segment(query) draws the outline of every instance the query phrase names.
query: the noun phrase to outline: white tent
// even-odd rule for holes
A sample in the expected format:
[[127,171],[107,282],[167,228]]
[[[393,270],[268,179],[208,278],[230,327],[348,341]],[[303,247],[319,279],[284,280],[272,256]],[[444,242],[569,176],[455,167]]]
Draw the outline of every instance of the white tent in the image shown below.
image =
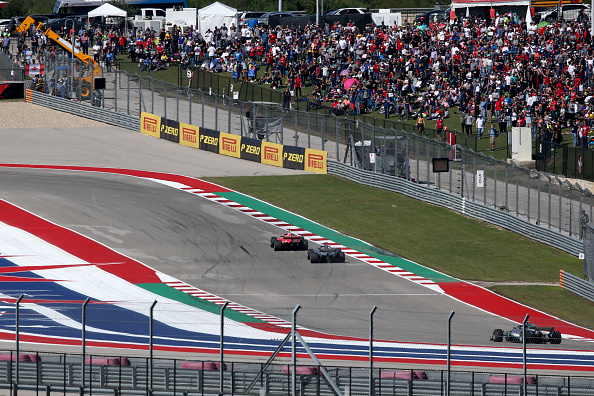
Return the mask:
[[94,9],[89,12],[88,15],[89,18],[98,17],[127,17],[127,12],[112,5],[108,3],[106,3]]
[[231,7],[217,1],[199,10],[198,11],[198,29],[203,36],[209,28],[212,32],[215,27],[221,27],[224,22],[228,28],[233,23],[237,24],[237,9]]
[[468,8],[485,7],[489,8],[498,7],[513,7],[520,6],[524,7],[530,5],[530,0],[470,0],[453,0],[451,6],[454,10],[462,8]]

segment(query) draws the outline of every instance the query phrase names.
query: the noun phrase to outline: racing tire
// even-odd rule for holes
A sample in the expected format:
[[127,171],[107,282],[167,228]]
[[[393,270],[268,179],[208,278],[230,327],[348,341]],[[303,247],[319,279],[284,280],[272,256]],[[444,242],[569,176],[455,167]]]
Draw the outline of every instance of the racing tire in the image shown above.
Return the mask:
[[270,247],[273,248],[276,241],[277,241],[277,237],[271,237],[270,243]]
[[340,250],[337,254],[337,262],[341,262],[344,263],[345,261],[345,253],[341,251]]
[[312,251],[313,252],[309,253],[310,258],[310,262],[313,263],[318,263],[319,261],[319,257],[317,253]]
[[300,248],[304,250],[307,250],[308,248],[308,242],[305,238],[301,237],[300,240]]
[[495,342],[502,342],[503,340],[503,330],[501,329],[495,329],[493,332],[492,340]]
[[552,344],[560,344],[562,339],[561,333],[558,331],[554,331],[549,334],[549,342]]
[[283,246],[282,247],[282,242],[277,240],[274,243],[274,249],[275,251],[279,251],[282,250]]

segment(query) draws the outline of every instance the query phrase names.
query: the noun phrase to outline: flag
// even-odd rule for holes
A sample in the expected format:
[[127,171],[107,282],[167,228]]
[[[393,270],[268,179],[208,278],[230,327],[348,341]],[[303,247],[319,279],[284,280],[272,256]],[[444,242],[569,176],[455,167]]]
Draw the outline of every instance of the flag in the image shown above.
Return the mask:
[[43,75],[44,73],[44,64],[34,63],[36,64],[27,64],[25,67],[25,74],[32,76],[39,75]]

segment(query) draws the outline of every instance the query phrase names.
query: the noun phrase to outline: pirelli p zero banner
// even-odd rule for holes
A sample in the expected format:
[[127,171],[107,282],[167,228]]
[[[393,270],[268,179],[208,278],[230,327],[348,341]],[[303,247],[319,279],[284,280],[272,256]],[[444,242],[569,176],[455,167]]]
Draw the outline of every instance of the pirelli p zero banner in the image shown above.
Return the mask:
[[160,138],[161,121],[161,117],[149,113],[141,112],[141,132],[148,135],[153,137]]
[[305,151],[304,170],[307,171],[325,174],[327,174],[327,153],[326,151],[310,149],[306,148]]
[[261,148],[262,140],[245,137],[242,137],[241,139],[240,154],[240,158],[243,159],[252,161],[257,162],[261,162],[261,152],[262,152]]
[[219,153],[219,144],[220,132],[205,128],[201,128],[199,136],[199,148],[203,150]]
[[291,169],[304,170],[305,148],[289,146],[283,146],[283,167]]
[[219,143],[219,154],[240,158],[240,152],[241,136],[220,132]]
[[162,139],[174,142],[179,144],[179,122],[177,121],[169,120],[161,117],[160,138]]
[[283,162],[282,158],[283,154],[283,145],[279,144],[262,141],[261,144],[262,149],[261,152],[261,163],[281,167],[283,167]]
[[148,135],[181,144],[187,146],[242,159],[290,169],[302,170],[327,174],[327,152],[323,151],[278,144],[203,128],[163,118],[150,113],[142,112],[141,117],[141,132]]
[[179,123],[180,132],[180,136],[179,143],[183,145],[195,148],[199,148],[199,127],[188,124],[183,123]]

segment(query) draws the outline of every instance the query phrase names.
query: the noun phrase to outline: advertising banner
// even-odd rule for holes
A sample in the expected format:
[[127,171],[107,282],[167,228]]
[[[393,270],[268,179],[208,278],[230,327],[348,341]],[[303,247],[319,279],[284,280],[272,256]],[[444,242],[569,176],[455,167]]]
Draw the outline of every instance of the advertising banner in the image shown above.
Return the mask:
[[183,123],[179,123],[180,132],[180,136],[179,143],[183,145],[195,148],[199,148],[199,127]]
[[289,146],[283,146],[283,167],[291,169],[304,170],[305,166],[304,162],[305,158],[305,148]]
[[246,137],[242,137],[241,139],[240,154],[240,158],[246,160],[257,162],[261,162],[261,145],[262,141],[258,139],[254,139]]
[[174,142],[179,144],[179,122],[177,121],[161,118],[160,137],[162,139]]
[[304,170],[312,172],[326,174],[327,172],[327,152],[325,151],[309,149],[305,149],[305,163]]
[[153,137],[160,138],[161,117],[150,113],[142,112],[141,115],[141,132],[148,135]]
[[199,148],[203,150],[214,152],[218,154],[219,152],[219,138],[220,132],[205,128],[201,128],[199,136]]
[[240,158],[240,150],[241,138],[239,135],[235,135],[222,132],[220,132],[219,145],[219,154],[221,154],[233,157]]
[[262,141],[262,152],[261,163],[281,167],[283,167],[282,155],[283,151],[283,145],[279,144]]

